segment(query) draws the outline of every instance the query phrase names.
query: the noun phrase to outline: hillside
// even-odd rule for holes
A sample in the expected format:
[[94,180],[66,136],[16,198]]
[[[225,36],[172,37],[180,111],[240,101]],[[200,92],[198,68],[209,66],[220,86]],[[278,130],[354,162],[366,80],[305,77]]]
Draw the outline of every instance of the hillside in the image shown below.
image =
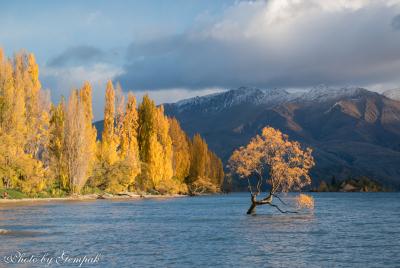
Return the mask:
[[241,88],[207,96],[194,98],[181,101],[174,104],[165,104],[165,110],[168,115],[176,117],[181,123],[183,128],[190,136],[197,132],[204,136],[213,150],[226,161],[234,149],[245,144],[265,126],[270,125],[290,135],[290,137],[314,148],[314,154],[317,164],[313,171],[316,184],[320,180],[329,180],[333,175],[340,179],[350,176],[369,176],[388,186],[400,188],[400,102],[362,88],[348,88],[336,89],[320,86],[303,93],[292,93],[278,89],[271,89]]
[[389,98],[400,101],[400,89],[392,89],[390,90],[384,91],[383,94],[384,95]]

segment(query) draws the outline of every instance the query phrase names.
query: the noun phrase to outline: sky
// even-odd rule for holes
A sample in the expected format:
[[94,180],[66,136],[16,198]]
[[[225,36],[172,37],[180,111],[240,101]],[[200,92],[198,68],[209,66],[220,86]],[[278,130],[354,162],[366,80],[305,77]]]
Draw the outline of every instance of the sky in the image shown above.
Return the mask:
[[159,103],[171,102],[194,96],[207,94],[243,86],[266,88],[288,88],[305,89],[321,84],[334,87],[351,86],[360,86],[379,91],[400,87],[400,0],[276,0],[254,1],[221,0],[125,1],[74,0],[66,1],[16,1],[0,2],[0,44],[9,56],[22,48],[35,54],[40,67],[40,76],[43,88],[50,89],[53,101],[58,101],[61,95],[67,96],[72,88],[79,88],[86,79],[93,84],[94,110],[96,119],[102,119],[105,84],[108,79],[120,82],[124,91],[133,91],[140,99],[146,92]]

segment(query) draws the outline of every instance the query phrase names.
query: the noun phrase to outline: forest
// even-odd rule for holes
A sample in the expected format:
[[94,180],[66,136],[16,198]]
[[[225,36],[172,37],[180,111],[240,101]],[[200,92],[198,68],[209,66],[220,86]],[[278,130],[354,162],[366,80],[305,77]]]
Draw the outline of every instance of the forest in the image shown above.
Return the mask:
[[58,104],[51,103],[49,90],[43,90],[39,78],[39,68],[34,55],[23,51],[17,53],[11,58],[6,56],[0,47],[0,189],[15,190],[31,197],[52,197],[99,192],[119,193],[124,191],[157,194],[191,194],[219,192],[224,178],[223,164],[216,154],[209,149],[205,140],[198,133],[191,138],[181,129],[178,120],[166,116],[162,105],[158,106],[146,94],[138,104],[133,93],[124,94],[120,85],[109,80],[106,86],[104,114],[104,127],[100,140],[93,124],[92,97],[92,88],[89,82],[84,82],[81,88],[72,90],[67,98],[62,97]]

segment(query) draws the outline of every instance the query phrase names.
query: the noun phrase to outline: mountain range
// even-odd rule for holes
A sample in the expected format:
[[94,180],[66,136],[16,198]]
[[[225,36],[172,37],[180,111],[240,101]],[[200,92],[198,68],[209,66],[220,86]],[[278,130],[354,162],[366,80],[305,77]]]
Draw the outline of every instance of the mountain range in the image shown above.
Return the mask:
[[400,101],[400,88],[398,89],[394,89],[388,90],[383,92],[383,95],[387,96],[386,97]]
[[384,185],[396,189],[400,189],[400,97],[398,101],[395,96],[400,96],[400,90],[392,90],[381,94],[357,87],[337,88],[331,88],[324,86],[319,86],[306,91],[290,91],[283,89],[264,89],[244,87],[201,97],[192,98],[169,104],[164,105],[166,113],[170,116],[176,117],[180,122],[183,129],[190,135],[200,133],[207,141],[210,147],[226,162],[235,149],[248,143],[250,139],[260,132],[263,127],[270,126],[279,129],[291,138],[313,148],[316,165],[312,171],[315,186],[322,180],[330,181],[333,176],[339,180],[351,177],[366,176],[380,182]]

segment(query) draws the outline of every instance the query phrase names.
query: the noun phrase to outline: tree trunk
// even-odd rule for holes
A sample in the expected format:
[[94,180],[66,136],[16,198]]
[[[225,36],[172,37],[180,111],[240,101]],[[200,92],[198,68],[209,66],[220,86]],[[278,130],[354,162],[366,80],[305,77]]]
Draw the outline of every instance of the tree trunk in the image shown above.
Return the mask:
[[271,193],[268,196],[263,199],[259,201],[256,199],[257,195],[256,194],[252,194],[251,199],[251,205],[247,212],[247,214],[251,214],[255,213],[256,209],[257,204],[258,205],[271,204],[273,196]]
[[256,207],[257,206],[255,200],[256,200],[255,195],[252,195],[251,202],[252,200],[252,203],[250,207],[247,212],[247,214],[251,214],[255,213]]

